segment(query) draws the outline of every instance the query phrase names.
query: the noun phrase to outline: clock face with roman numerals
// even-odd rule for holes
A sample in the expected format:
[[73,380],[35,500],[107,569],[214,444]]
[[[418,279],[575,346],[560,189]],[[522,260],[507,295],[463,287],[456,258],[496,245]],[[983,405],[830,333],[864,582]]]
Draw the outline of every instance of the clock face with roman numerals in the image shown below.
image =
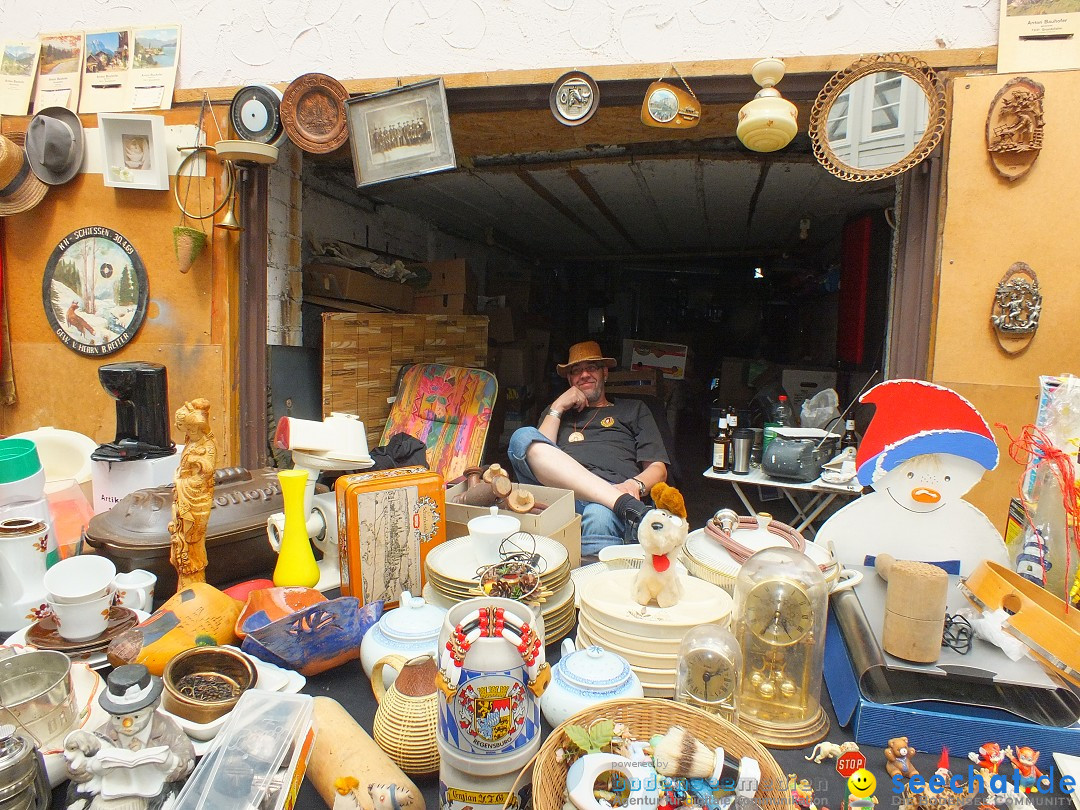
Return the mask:
[[746,597],[744,616],[749,628],[761,641],[776,646],[787,646],[798,642],[812,629],[814,622],[814,612],[807,594],[793,581],[779,578],[764,581],[754,586]]
[[235,94],[230,106],[230,118],[234,129],[239,137],[244,140],[273,145],[280,141],[284,133],[280,115],[280,104],[282,96],[275,88],[263,85],[250,85],[242,88]]

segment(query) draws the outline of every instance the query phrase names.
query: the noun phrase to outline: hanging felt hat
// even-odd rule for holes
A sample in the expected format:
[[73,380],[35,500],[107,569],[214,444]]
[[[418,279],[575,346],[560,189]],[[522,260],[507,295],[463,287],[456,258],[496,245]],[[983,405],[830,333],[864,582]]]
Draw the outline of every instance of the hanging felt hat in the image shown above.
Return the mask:
[[84,144],[83,129],[78,115],[64,107],[55,106],[40,110],[31,121],[27,130],[25,148],[33,172],[42,181],[52,186],[69,182],[78,172],[83,158]]
[[33,173],[24,148],[9,137],[0,134],[0,216],[8,216],[28,211],[38,204],[48,191],[48,186],[37,178]]
[[876,411],[858,448],[856,460],[858,480],[865,486],[871,485],[883,475],[913,457],[928,454],[950,454],[973,460],[989,471],[997,466],[999,454],[997,445],[987,423],[970,402],[952,390],[921,380],[892,380],[877,385],[860,398],[860,402],[876,405]]

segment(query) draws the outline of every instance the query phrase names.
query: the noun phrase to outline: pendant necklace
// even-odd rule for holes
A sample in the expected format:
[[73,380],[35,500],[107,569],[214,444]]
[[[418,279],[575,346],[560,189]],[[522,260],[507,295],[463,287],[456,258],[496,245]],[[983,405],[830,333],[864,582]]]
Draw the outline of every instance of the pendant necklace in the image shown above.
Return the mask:
[[574,427],[574,431],[569,434],[568,441],[574,443],[584,441],[585,437],[584,432],[595,418],[601,406],[597,406],[596,410],[587,422],[579,429],[575,419]]

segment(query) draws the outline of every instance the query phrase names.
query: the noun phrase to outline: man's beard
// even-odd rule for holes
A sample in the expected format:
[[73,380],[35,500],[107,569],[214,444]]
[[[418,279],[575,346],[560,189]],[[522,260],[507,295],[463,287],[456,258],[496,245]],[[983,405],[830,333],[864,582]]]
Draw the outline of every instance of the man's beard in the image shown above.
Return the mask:
[[590,406],[594,405],[604,397],[604,388],[602,383],[597,382],[590,391],[584,392],[588,403]]

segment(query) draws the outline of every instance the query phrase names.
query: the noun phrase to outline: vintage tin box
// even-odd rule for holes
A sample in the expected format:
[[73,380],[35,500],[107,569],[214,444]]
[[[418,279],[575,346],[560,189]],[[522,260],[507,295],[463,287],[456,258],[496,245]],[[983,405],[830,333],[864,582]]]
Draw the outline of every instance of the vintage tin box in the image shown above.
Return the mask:
[[443,477],[420,466],[414,466],[341,476],[337,479],[336,490],[342,595],[355,596],[364,604],[382,599],[388,607],[396,605],[402,590],[420,594],[425,580],[424,562],[429,551],[445,540],[445,492]]
[[[284,508],[280,486],[275,469],[222,468],[215,471],[215,492],[207,529],[207,583],[220,588],[249,579],[270,576],[278,558],[270,546],[267,534],[267,518]],[[157,605],[176,593],[177,573],[169,562],[170,540],[168,525],[172,517],[173,485],[135,491],[126,496],[110,509],[93,517],[84,533],[84,541],[98,553],[112,560],[120,573],[142,568],[157,575],[154,599]]]

